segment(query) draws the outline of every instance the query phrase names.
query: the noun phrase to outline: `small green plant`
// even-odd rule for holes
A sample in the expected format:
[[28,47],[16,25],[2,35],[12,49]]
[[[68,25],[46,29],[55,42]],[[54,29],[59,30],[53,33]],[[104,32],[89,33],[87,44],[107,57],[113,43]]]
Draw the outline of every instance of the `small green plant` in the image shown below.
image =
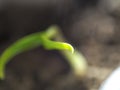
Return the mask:
[[[10,46],[4,51],[0,57],[0,79],[4,79],[5,77],[5,68],[7,63],[15,56],[20,53],[36,48],[40,46],[42,46],[46,49],[48,50],[52,50],[56,49],[57,50],[61,50],[61,52],[65,57],[68,61],[68,62],[73,70],[73,73],[74,71],[75,75],[80,76],[84,76],[86,72],[87,66],[85,58],[77,51],[76,50],[74,51],[73,47],[69,44],[68,43],[64,43],[65,40],[62,35],[58,27],[56,26],[51,26],[51,27],[46,30],[47,31],[39,32],[35,33],[24,37],[18,40]],[[50,39],[54,39],[56,41],[54,41]],[[62,41],[60,42],[57,41]]]

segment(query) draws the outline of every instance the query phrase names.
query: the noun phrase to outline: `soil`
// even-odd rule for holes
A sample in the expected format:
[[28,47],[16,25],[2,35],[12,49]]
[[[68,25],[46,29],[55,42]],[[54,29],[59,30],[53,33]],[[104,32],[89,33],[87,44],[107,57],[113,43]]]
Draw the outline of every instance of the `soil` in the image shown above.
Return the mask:
[[[30,51],[26,52],[20,54],[15,57],[7,64],[5,73],[6,75],[5,80],[1,80],[0,83],[0,90],[98,90],[103,81],[109,76],[112,71],[120,65],[120,54],[119,27],[119,22],[118,18],[109,15],[103,12],[91,8],[91,9],[80,12],[74,15],[70,18],[63,22],[65,23],[58,25],[60,26],[63,33],[67,40],[77,48],[85,57],[88,63],[88,70],[87,74],[84,78],[80,79],[76,78],[72,73],[72,71],[68,63],[64,57],[57,51],[47,51],[41,47],[35,49]],[[0,53],[13,42],[27,33],[35,32],[34,30],[32,31],[18,31],[22,33],[15,34],[18,32],[14,31],[14,30],[10,32],[12,33],[1,31],[0,38],[0,49]],[[45,29],[47,26],[42,25]]]

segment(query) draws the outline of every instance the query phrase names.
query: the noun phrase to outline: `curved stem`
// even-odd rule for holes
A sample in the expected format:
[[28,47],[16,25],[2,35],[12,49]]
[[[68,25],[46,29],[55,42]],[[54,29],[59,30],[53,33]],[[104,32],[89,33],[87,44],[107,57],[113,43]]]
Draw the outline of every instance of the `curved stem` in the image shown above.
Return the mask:
[[37,33],[35,34],[33,34],[23,38],[19,40],[9,47],[4,51],[0,58],[0,78],[4,79],[4,75],[5,77],[4,73],[5,69],[4,71],[6,65],[10,59],[11,59],[15,56],[20,53],[31,49],[39,46],[41,43],[38,36],[40,34]]

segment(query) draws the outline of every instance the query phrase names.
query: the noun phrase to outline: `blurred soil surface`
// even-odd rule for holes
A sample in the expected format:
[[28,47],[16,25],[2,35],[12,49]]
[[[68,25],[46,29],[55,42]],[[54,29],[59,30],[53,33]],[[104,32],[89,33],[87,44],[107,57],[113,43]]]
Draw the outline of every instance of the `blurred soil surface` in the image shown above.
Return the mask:
[[[112,71],[120,65],[120,42],[119,38],[120,36],[119,23],[120,25],[118,18],[108,15],[106,13],[90,8],[92,9],[86,10],[85,12],[74,14],[67,22],[67,19],[63,26],[63,24],[60,25],[62,31],[64,35],[70,43],[74,45],[86,58],[88,63],[88,71],[86,77],[81,80],[77,79],[74,75],[72,75],[70,67],[68,63],[62,55],[57,51],[47,51],[45,50],[41,47],[35,49],[18,55],[11,60],[12,61],[7,64],[6,72],[5,70],[6,76],[5,80],[1,81],[0,82],[0,90],[98,90],[103,81],[107,78]],[[13,42],[18,39],[18,36],[21,37],[25,35],[36,31],[22,31],[21,30],[22,34],[20,34],[14,31],[6,31],[2,30],[0,34],[0,53]]]

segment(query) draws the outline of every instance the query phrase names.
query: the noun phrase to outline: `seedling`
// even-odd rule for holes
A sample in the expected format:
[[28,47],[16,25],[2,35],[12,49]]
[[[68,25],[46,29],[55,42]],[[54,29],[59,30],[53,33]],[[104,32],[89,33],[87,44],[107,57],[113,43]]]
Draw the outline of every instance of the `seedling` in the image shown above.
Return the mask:
[[[18,40],[10,46],[4,51],[0,57],[0,79],[4,79],[5,77],[5,69],[6,65],[12,58],[16,56],[16,55],[29,50],[36,48],[40,46],[42,46],[46,49],[48,50],[52,50],[56,49],[57,50],[61,50],[61,52],[65,57],[68,61],[68,62],[73,70],[74,74],[80,77],[85,75],[87,67],[86,61],[84,57],[77,51],[73,49],[73,48],[70,44],[66,43],[64,43],[65,40],[62,35],[58,27],[56,26],[51,26],[51,27],[46,30],[46,31],[34,33],[30,35],[24,37]],[[57,41],[50,40],[53,39]],[[62,41],[63,42],[58,42],[58,41]]]

